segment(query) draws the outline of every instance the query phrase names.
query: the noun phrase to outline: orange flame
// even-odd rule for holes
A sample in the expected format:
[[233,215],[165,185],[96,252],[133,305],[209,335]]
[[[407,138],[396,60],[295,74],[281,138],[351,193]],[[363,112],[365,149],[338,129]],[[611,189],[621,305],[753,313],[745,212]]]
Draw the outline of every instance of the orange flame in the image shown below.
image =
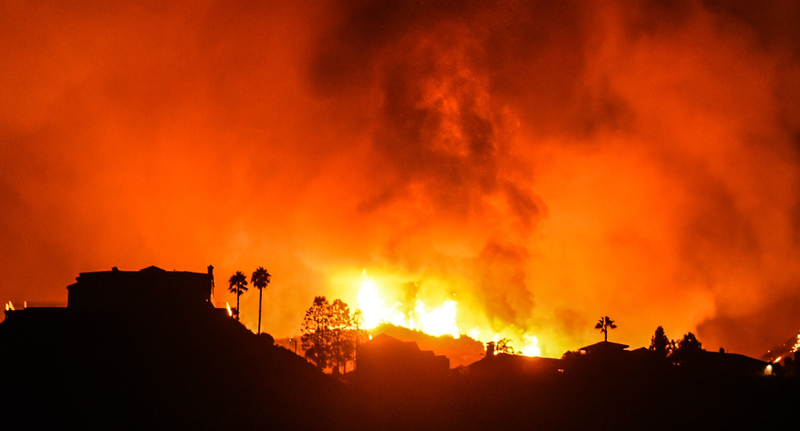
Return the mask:
[[[421,299],[417,296],[414,308],[406,312],[401,311],[409,307],[400,301],[388,304],[382,291],[374,280],[367,275],[366,268],[362,272],[360,288],[357,297],[358,305],[363,314],[365,329],[373,329],[383,323],[387,323],[423,332],[433,336],[450,335],[458,339],[462,333],[458,325],[458,316],[460,309],[456,300],[445,300],[437,307],[430,307]],[[537,356],[541,354],[537,337],[529,333],[524,333],[521,338],[510,334],[508,338],[516,342],[519,347],[516,351],[527,356]],[[489,331],[483,333],[491,333],[493,338],[482,337],[481,332],[477,327],[466,333],[468,336],[481,342],[496,341],[500,339],[500,334]]]
[[425,305],[418,297],[414,309],[406,313],[400,311],[404,304],[398,301],[390,306],[386,305],[374,280],[368,276],[365,268],[362,274],[362,281],[358,296],[358,303],[364,317],[364,327],[371,330],[382,323],[390,323],[394,325],[416,330],[435,336],[450,335],[457,339],[461,334],[456,323],[457,309],[457,302],[451,300],[445,301],[441,306],[432,308]]
[[228,314],[232,317],[232,310],[228,302],[226,302],[226,306]]

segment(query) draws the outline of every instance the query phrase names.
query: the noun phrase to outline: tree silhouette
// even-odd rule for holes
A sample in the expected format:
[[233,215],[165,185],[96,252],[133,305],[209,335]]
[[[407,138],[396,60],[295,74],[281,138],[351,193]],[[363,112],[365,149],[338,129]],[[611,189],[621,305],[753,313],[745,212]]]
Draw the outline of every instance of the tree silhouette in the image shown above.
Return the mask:
[[360,309],[351,314],[348,304],[337,298],[331,305],[324,296],[316,296],[312,305],[306,312],[301,328],[302,336],[302,347],[305,352],[305,357],[316,364],[321,371],[331,365],[337,373],[341,373],[343,367],[346,374],[346,363],[355,359],[356,350],[361,338],[367,335],[363,328],[363,315]]
[[363,314],[360,309],[356,309],[352,317],[351,321],[351,325],[353,333],[354,343],[354,353],[353,358],[356,362],[354,363],[357,365],[358,352],[361,338],[369,335],[367,331],[363,329],[364,322],[363,318]]
[[301,328],[302,336],[302,347],[305,352],[305,357],[313,362],[321,372],[328,366],[330,359],[330,323],[331,317],[330,308],[330,304],[324,296],[316,296],[311,307],[306,311]]
[[648,350],[655,352],[658,357],[664,358],[668,356],[671,352],[671,347],[669,339],[668,339],[662,326],[659,326],[656,330],[653,337],[651,339],[651,344]]
[[495,353],[517,354],[511,344],[511,340],[507,338],[502,338],[495,343]]
[[702,350],[702,345],[696,337],[692,332],[689,332],[683,336],[683,337],[678,343],[678,349],[685,351],[698,351]]
[[617,328],[613,320],[612,320],[607,316],[601,317],[595,327],[595,329],[599,329],[604,335],[604,341],[608,342],[607,341],[608,334],[608,330]]
[[330,310],[331,348],[331,356],[335,364],[337,371],[341,371],[340,368],[343,363],[345,373],[346,371],[346,362],[352,359],[353,355],[353,342],[351,334],[352,324],[352,318],[350,314],[349,306],[340,299],[336,299],[331,305]]
[[236,271],[236,273],[230,277],[229,282],[229,292],[237,294],[236,318],[238,322],[240,319],[240,298],[241,294],[247,291],[247,279],[244,273],[240,271]]
[[702,344],[692,332],[688,332],[678,343],[676,348],[673,353],[672,358],[676,363],[682,363],[688,360],[690,361],[698,356],[702,350]]
[[258,326],[258,333],[260,334],[261,323],[262,307],[262,303],[263,289],[267,287],[271,280],[271,274],[269,274],[267,270],[262,267],[258,267],[253,273],[251,277],[251,284],[259,290],[259,303]]

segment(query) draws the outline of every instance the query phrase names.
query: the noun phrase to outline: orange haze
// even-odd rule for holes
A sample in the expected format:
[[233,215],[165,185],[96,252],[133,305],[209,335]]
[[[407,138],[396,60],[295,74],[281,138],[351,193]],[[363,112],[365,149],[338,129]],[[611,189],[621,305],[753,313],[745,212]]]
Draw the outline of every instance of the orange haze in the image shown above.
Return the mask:
[[[546,357],[602,339],[592,326],[601,315],[610,315],[619,325],[609,338],[635,346],[646,345],[659,324],[672,339],[695,330],[705,347],[758,355],[800,329],[800,31],[800,7],[795,2],[677,1],[226,1],[86,3],[9,1],[0,4],[0,269],[0,302],[65,302],[66,288],[81,271],[157,267],[201,272],[215,264],[219,293],[233,271],[268,267],[274,279],[265,294],[263,327],[277,337],[297,334],[303,313],[318,293],[354,304],[364,268],[388,288],[435,303],[456,298],[462,331],[477,326],[535,334]],[[258,294],[251,291],[242,297],[244,323],[256,327]],[[220,293],[216,300],[235,302],[233,295]]]

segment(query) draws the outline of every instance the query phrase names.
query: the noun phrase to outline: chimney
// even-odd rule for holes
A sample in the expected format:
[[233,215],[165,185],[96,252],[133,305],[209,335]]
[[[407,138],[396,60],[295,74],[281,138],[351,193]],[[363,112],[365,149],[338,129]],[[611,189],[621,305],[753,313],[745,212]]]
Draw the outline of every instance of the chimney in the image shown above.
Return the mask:
[[486,359],[490,359],[494,356],[495,348],[495,343],[492,341],[486,343],[486,353],[485,357]]
[[214,291],[215,285],[213,273],[214,266],[210,265],[206,268],[208,268],[208,274],[210,278],[211,286],[211,290],[210,301],[213,305],[214,295]]

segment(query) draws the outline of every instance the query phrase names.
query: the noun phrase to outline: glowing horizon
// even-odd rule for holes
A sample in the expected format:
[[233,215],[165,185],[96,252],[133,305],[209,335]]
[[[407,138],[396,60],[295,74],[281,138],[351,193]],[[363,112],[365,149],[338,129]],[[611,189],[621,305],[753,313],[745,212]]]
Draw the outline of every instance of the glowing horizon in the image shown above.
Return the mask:
[[[757,356],[797,331],[796,310],[800,308],[800,145],[800,36],[795,30],[800,5],[784,2],[645,2],[626,0],[590,2],[341,2],[325,0],[230,7],[218,1],[177,2],[168,7],[156,1],[65,7],[62,1],[41,0],[2,7],[0,115],[0,196],[5,204],[0,219],[0,302],[22,305],[63,301],[65,290],[80,272],[151,266],[202,272],[213,263],[218,283],[216,301],[236,303],[224,284],[231,274],[264,266],[274,278],[263,294],[262,329],[277,336],[297,334],[305,311],[318,294],[356,304],[364,267],[377,284],[363,296],[382,319],[440,334],[478,334],[479,339],[510,338],[515,349],[555,356],[603,338],[593,328],[598,315],[609,315],[620,326],[609,337],[633,346],[646,346],[658,325],[674,340],[692,330],[707,347]],[[241,322],[254,329],[258,324],[258,291],[241,295]]]
[[[458,313],[470,313],[470,311],[460,308],[456,300],[445,300],[438,306],[428,306],[420,297],[415,297],[413,308],[399,301],[386,301],[381,289],[373,278],[369,276],[365,267],[362,272],[360,287],[358,291],[358,307],[364,315],[364,327],[369,330],[373,329],[382,324],[389,324],[414,330],[436,337],[448,335],[456,339],[462,335],[466,335],[485,344],[489,341],[496,341],[501,338],[500,333],[492,331],[486,331],[482,333],[491,333],[492,337],[481,337],[481,330],[476,327],[467,332],[461,331],[458,325]],[[538,338],[532,334],[526,333],[521,337],[512,336],[502,337],[510,339],[518,352],[527,356],[540,356],[541,352],[538,346]],[[389,307],[386,302],[393,302]],[[403,313],[403,309],[409,310]]]

